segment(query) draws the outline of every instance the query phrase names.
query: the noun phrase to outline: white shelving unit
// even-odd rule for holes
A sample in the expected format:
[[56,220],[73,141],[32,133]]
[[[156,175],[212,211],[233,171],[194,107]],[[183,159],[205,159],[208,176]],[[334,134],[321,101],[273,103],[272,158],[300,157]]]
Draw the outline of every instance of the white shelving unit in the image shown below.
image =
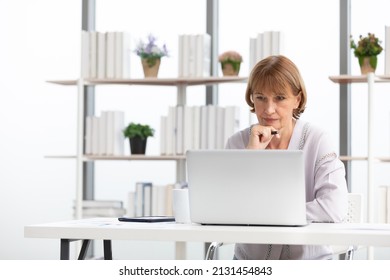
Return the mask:
[[[329,79],[336,83],[343,84],[350,83],[348,84],[357,83],[366,83],[368,87],[367,120],[368,120],[367,133],[367,157],[340,156],[340,159],[345,160],[363,160],[367,161],[367,223],[374,223],[374,203],[375,189],[373,185],[373,164],[378,161],[385,162],[389,162],[390,158],[386,157],[374,157],[373,152],[373,139],[374,135],[373,126],[373,114],[374,110],[373,106],[374,94],[374,83],[390,83],[390,76],[378,75],[373,74],[375,73],[370,73],[366,75],[355,76],[347,75],[334,76],[330,76]],[[373,259],[373,248],[369,247],[368,252],[368,259]]]
[[78,219],[82,218],[82,213],[83,175],[83,162],[90,161],[110,160],[113,161],[124,161],[137,160],[135,161],[159,160],[163,161],[170,160],[176,161],[176,181],[186,181],[185,166],[185,155],[179,155],[171,156],[149,155],[111,156],[93,156],[85,155],[83,151],[84,131],[84,92],[83,87],[87,85],[102,86],[107,85],[152,86],[173,86],[177,88],[177,100],[176,105],[186,105],[186,89],[188,86],[205,85],[212,85],[224,83],[241,83],[247,81],[247,77],[240,77],[232,76],[230,77],[215,77],[193,78],[155,78],[133,79],[90,79],[68,80],[52,80],[48,82],[60,85],[69,86],[78,86],[77,117],[77,149],[75,155],[63,155],[47,156],[47,158],[72,159],[76,159],[76,198],[75,217]]

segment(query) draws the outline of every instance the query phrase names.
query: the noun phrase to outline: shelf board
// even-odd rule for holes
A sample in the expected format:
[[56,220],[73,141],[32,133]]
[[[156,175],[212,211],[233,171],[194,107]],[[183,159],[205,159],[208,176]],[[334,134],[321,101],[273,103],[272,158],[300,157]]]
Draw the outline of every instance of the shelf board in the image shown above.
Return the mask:
[[[87,85],[138,85],[161,86],[176,86],[183,85],[187,86],[202,85],[206,85],[226,83],[233,83],[246,82],[249,77],[228,76],[223,77],[219,77],[179,78],[152,78],[130,79],[84,79],[84,84]],[[78,80],[50,80],[46,82],[62,85],[77,85]]]
[[[337,83],[343,84],[350,83],[366,83],[368,78],[368,76],[366,75],[360,75],[356,76],[350,75],[341,75],[337,76],[329,76],[329,79],[334,82]],[[390,83],[390,76],[382,75],[375,75],[374,81],[377,82],[379,82]]]
[[[126,160],[124,161],[133,160],[162,160],[160,161],[169,160],[181,160],[186,158],[185,155],[171,155],[173,156],[157,155],[153,156],[147,155],[141,155],[119,156],[108,156],[88,155],[84,155],[83,157],[83,161],[88,161],[109,160]],[[45,156],[45,158],[52,159],[76,159],[75,155],[54,155],[50,156]]]

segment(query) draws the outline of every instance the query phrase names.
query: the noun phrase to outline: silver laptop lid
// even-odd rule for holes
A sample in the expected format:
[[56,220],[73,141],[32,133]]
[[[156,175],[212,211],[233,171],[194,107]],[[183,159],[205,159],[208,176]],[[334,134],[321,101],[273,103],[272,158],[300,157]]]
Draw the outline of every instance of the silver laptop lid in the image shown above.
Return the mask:
[[268,225],[275,225],[294,226],[307,224],[306,217],[304,162],[302,151],[279,150],[193,150],[187,151],[187,170],[191,221],[196,223],[207,224]]

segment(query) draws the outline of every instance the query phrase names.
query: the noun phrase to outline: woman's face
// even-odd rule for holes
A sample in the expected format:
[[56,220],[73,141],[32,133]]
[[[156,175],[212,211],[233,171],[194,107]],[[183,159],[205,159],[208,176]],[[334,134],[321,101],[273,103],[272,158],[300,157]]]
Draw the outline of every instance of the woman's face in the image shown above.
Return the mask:
[[283,92],[274,92],[271,90],[266,89],[264,90],[255,91],[252,95],[255,111],[259,124],[265,126],[271,126],[276,129],[279,130],[286,127],[291,127],[293,123],[293,110],[299,107],[300,99],[300,93],[298,96],[294,96],[292,91],[290,87],[286,87]]

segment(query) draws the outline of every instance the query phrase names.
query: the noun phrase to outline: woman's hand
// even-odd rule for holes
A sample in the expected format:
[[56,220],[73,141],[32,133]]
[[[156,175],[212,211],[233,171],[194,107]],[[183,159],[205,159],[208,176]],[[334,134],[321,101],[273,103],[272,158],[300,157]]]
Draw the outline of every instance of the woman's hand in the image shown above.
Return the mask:
[[280,138],[280,136],[276,129],[275,129],[271,126],[262,126],[259,124],[255,124],[257,125],[252,125],[250,131],[249,142],[246,148],[249,149],[266,149],[266,148],[271,140],[275,137]]

